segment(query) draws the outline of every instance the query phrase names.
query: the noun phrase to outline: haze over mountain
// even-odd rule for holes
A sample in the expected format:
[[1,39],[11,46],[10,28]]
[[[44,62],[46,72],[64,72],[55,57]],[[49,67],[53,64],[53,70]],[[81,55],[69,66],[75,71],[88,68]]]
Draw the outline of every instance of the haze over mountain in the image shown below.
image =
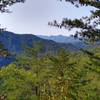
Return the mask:
[[64,43],[69,44],[67,43],[71,44],[80,49],[81,48],[86,48],[87,46],[85,43],[80,40],[70,36],[56,35],[46,36],[42,35],[38,35],[39,37],[45,39],[52,40],[59,43]]
[[85,42],[77,38],[71,37],[71,36],[57,35],[46,36],[44,35],[38,35],[38,37],[49,40],[52,40],[58,43],[61,43],[70,44],[77,48],[78,50],[83,49],[87,49],[94,48],[98,46],[100,46],[100,41],[96,42],[92,44],[93,43],[86,43],[86,40]]

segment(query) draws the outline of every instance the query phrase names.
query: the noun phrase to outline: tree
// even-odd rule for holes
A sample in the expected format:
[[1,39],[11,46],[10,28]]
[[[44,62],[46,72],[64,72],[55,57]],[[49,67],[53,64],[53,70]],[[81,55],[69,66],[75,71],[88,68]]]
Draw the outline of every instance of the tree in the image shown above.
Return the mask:
[[9,65],[8,67],[4,68],[3,67],[0,71],[0,100],[37,100],[36,95],[35,95],[33,90],[34,86],[36,83],[35,84],[36,79],[36,75],[30,71],[27,71],[21,68],[20,69],[14,64]]
[[0,0],[0,11],[3,12],[8,12],[9,10],[8,11],[7,7],[12,5],[16,3],[24,2],[26,0]]
[[62,49],[58,54],[54,56],[50,55],[44,56],[46,57],[39,58],[36,56],[34,56],[34,50],[28,53],[32,55],[30,57],[28,54],[20,55],[22,57],[17,58],[16,62],[14,62],[8,66],[0,69],[0,100],[81,100],[79,99],[86,100],[99,100],[100,98],[99,92],[100,90],[100,64],[99,60],[100,58],[100,48],[96,48],[95,50],[91,50],[91,54],[89,51],[80,52],[82,51],[71,53],[66,51]]
[[25,47],[25,54],[24,52],[21,56],[20,54],[16,59],[15,63],[18,68],[21,68],[27,71],[29,71],[33,73],[34,75],[35,73],[35,78],[36,78],[33,90],[34,92],[34,93],[38,99],[36,100],[40,100],[39,99],[41,95],[41,85],[43,85],[44,79],[47,75],[49,69],[48,68],[47,63],[46,62],[45,64],[46,60],[45,56],[40,57],[39,55],[40,51],[41,49],[42,51],[42,46],[40,45],[41,43],[39,42],[35,44],[34,47],[30,48],[31,47]]
[[[91,6],[96,8],[95,11],[91,11],[91,15],[90,16],[86,16],[79,19],[75,19],[73,20],[66,18],[64,18],[59,24],[56,20],[53,22],[49,22],[49,25],[55,26],[59,28],[64,28],[70,30],[75,29],[73,28],[80,29],[80,31],[76,31],[76,34],[73,36],[76,37],[80,36],[86,40],[93,41],[93,42],[99,40],[100,40],[100,26],[99,28],[100,24],[100,1],[98,0],[65,0],[66,1],[64,2],[69,2],[76,6],[76,7],[85,6]],[[64,1],[64,0],[60,0],[60,1]]]

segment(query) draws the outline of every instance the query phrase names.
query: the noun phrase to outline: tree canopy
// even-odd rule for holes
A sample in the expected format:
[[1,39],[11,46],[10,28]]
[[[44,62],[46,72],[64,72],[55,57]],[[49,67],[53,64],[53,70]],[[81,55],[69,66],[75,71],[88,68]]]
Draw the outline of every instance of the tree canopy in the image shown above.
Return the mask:
[[[100,98],[99,92],[100,90],[100,64],[99,60],[100,58],[100,48],[96,48],[96,49],[90,51],[93,52],[89,55],[88,55],[84,52],[78,52],[74,53],[66,52],[64,49],[60,50],[56,56],[54,55],[48,55],[41,58],[37,58],[36,56],[31,55],[30,57],[26,54],[25,56],[25,54],[21,56],[21,54],[17,59],[17,60],[8,66],[4,67],[0,69],[0,100],[99,100]],[[31,52],[30,52],[30,53],[34,54]]]

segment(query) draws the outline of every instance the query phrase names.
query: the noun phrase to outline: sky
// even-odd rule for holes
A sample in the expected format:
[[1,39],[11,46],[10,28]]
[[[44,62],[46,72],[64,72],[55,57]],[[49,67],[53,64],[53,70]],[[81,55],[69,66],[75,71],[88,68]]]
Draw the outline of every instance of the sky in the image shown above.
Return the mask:
[[8,31],[11,31],[20,34],[27,34],[44,35],[64,35],[69,36],[69,35],[74,33],[74,31],[72,31],[70,32],[64,29],[59,29],[55,27],[48,26],[48,22],[56,19],[56,20],[60,21],[64,18],[79,18],[83,16],[89,15],[90,14],[90,10],[94,8],[87,7],[83,7],[77,8],[72,5],[70,3],[62,2],[58,1],[60,0],[26,0],[26,2],[22,4],[23,3],[12,5],[14,6],[9,7],[10,11],[12,11],[12,13],[0,13],[0,21],[1,27],[6,27]]

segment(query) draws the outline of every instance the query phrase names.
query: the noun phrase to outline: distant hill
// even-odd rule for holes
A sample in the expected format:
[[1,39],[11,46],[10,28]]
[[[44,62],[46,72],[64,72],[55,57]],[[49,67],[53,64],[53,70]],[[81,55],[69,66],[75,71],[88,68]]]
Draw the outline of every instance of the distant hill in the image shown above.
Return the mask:
[[58,35],[44,36],[46,35],[38,35],[38,37],[50,40],[57,41],[55,42],[67,43],[80,42],[79,40],[69,36],[68,38],[68,36]]
[[30,34],[17,34],[10,32],[6,31],[1,34],[0,35],[0,41],[8,51],[12,52],[19,53],[23,52],[23,46],[25,45],[29,47],[34,47],[35,44],[39,42],[41,42],[43,44],[44,52],[50,50],[54,50],[54,51],[58,50],[62,48],[65,48],[67,50],[75,50],[78,48],[75,48],[72,44],[68,43],[69,44],[63,43],[58,43],[55,41],[51,40],[43,39],[37,36]]
[[[42,43],[43,47],[42,53],[43,51],[43,53],[48,52],[50,51],[54,53],[55,51],[56,53],[59,49],[63,48],[70,51],[74,51],[78,50],[75,46],[70,43],[67,44],[63,43],[58,43],[52,40],[49,40],[43,39],[37,36],[30,34],[17,34],[10,32],[6,31],[0,34],[0,42],[4,45],[5,49],[7,49],[10,53],[14,54],[18,54],[23,53],[24,49],[24,46],[33,47],[39,42]],[[8,58],[4,59],[6,58],[2,58],[1,56],[0,60],[0,64],[3,65],[2,62],[3,64],[3,59],[5,63],[6,62],[5,60],[7,59],[7,62],[9,62],[12,60],[11,56],[10,58],[11,60],[9,61],[9,56]]]
[[48,36],[42,35],[38,35],[38,37],[45,39],[52,40],[59,43],[64,43],[69,44],[67,43],[74,45],[76,48],[81,49],[90,47],[91,46],[84,43],[84,42],[78,39],[73,38],[75,37],[67,36],[59,35],[53,36],[55,35]]

